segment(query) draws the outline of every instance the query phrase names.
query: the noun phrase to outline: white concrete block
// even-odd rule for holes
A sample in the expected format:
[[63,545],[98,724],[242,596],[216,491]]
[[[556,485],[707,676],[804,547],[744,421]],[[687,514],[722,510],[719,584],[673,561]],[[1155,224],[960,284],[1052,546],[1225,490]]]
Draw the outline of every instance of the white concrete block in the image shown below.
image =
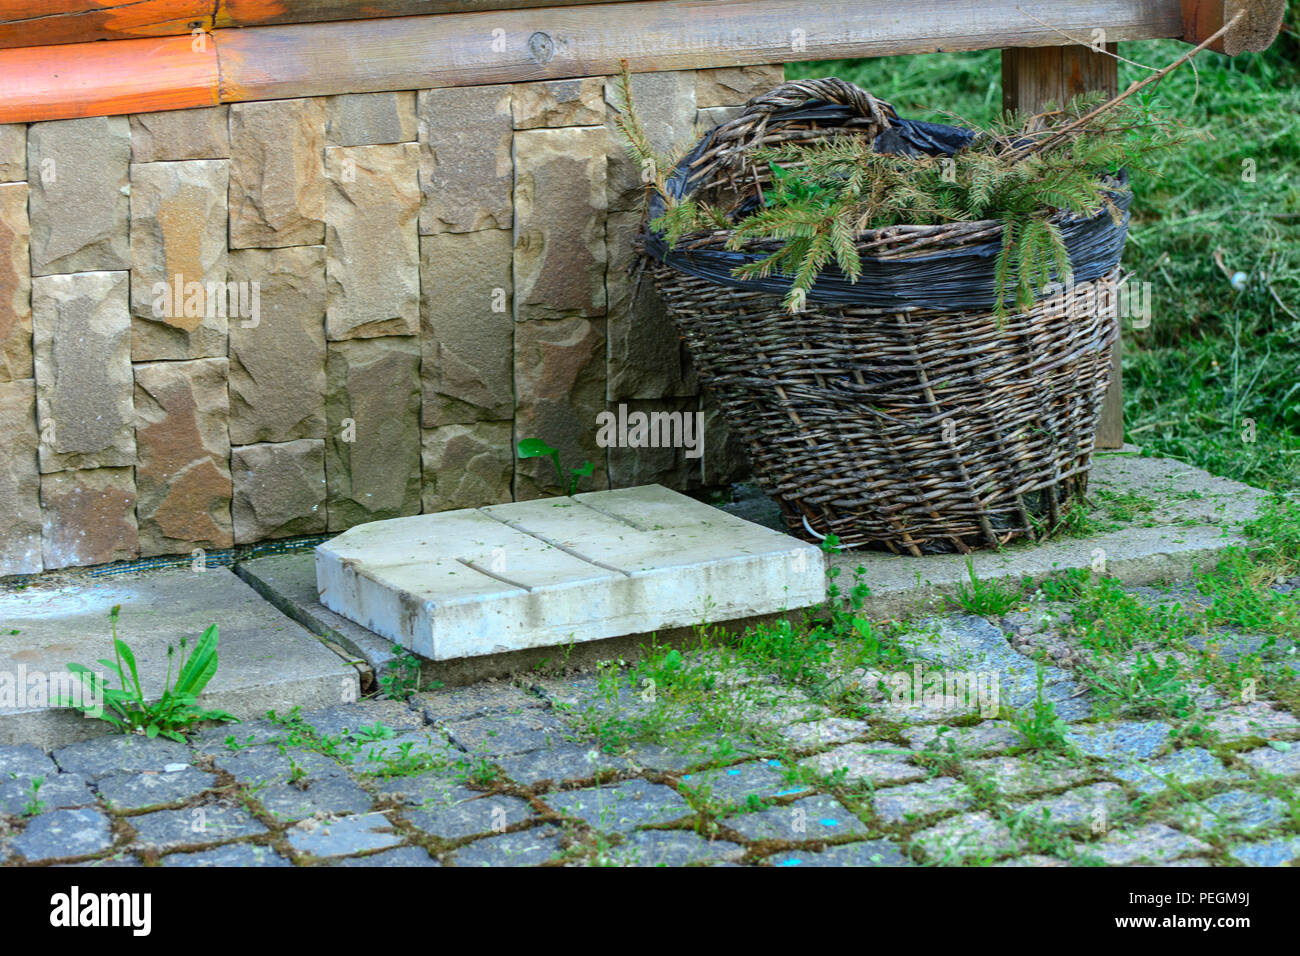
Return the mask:
[[387,520],[357,526],[316,548],[317,583],[322,605],[423,656],[443,660],[664,630],[708,621],[719,622],[818,604],[825,599],[825,561],[819,548],[728,514],[663,487],[655,485]]

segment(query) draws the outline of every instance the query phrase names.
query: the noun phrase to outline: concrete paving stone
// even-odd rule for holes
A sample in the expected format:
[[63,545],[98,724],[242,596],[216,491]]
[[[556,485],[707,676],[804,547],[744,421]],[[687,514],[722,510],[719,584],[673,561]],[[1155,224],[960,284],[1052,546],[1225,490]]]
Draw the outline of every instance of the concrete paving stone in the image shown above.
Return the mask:
[[267,829],[242,807],[217,804],[209,804],[190,808],[157,811],[129,818],[128,823],[137,832],[132,844],[140,848],[162,850],[222,842],[266,833]]
[[582,714],[593,711],[643,713],[653,709],[654,703],[642,698],[642,691],[628,683],[628,679],[622,674],[602,679],[599,675],[589,674],[563,678],[542,678],[533,682],[532,688],[541,698],[562,713],[567,712]]
[[1181,856],[1197,853],[1209,852],[1213,848],[1195,837],[1160,823],[1151,823],[1132,829],[1116,829],[1109,832],[1103,841],[1081,848],[1082,853],[1099,858],[1108,865],[1166,864]]
[[1094,824],[1104,825],[1125,806],[1127,801],[1123,789],[1115,783],[1097,783],[1071,790],[1064,793],[1043,798],[1015,808],[1020,818],[1027,821],[1041,822],[1054,826],[1077,827]]
[[498,794],[486,795],[479,794],[474,798],[447,805],[405,811],[405,816],[414,826],[431,835],[446,840],[457,840],[478,834],[501,832],[528,819],[535,814],[527,801],[516,797]]
[[1227,851],[1231,857],[1248,866],[1265,867],[1278,867],[1290,864],[1300,859],[1300,836],[1283,836],[1255,843],[1240,845],[1231,848]]
[[973,859],[993,857],[1013,852],[1019,847],[1009,828],[985,812],[978,812],[952,817],[913,835],[912,843],[923,851],[927,860],[944,864],[957,864]]
[[39,748],[30,744],[0,746],[0,779],[9,779],[12,775],[25,776],[53,776],[58,770],[51,758]]
[[1195,633],[1185,639],[1190,646],[1213,655],[1227,663],[1241,662],[1242,658],[1256,655],[1269,659],[1283,659],[1294,646],[1293,642],[1271,635],[1232,632],[1228,630],[1221,630],[1207,634]]
[[896,824],[910,822],[924,817],[956,810],[968,809],[973,801],[973,795],[968,785],[951,777],[939,777],[933,779],[877,790],[873,796],[873,805],[876,816],[884,822]]
[[345,774],[344,768],[334,759],[318,752],[299,748],[281,748],[275,745],[260,745],[231,752],[219,753],[213,757],[216,767],[229,773],[242,784],[253,785],[287,782],[296,775],[301,779],[317,779]]
[[1107,769],[1110,776],[1126,782],[1142,794],[1153,794],[1161,792],[1175,785],[1180,787],[1217,780],[1242,780],[1247,778],[1244,773],[1227,769],[1213,754],[1202,748],[1193,747],[1176,751],[1164,757],[1149,761],[1135,761],[1115,762]]
[[886,742],[847,743],[824,753],[801,760],[801,764],[829,777],[845,770],[843,777],[848,783],[863,782],[878,786],[924,779],[927,775],[926,770],[907,761],[910,753],[897,745]]
[[237,843],[202,851],[172,853],[160,858],[160,865],[170,867],[287,867],[293,865],[287,859],[270,847],[247,843]]
[[546,706],[546,701],[522,688],[501,681],[486,681],[462,687],[442,688],[413,695],[411,699],[415,706],[421,708],[426,720],[432,723],[440,724],[500,713],[516,713]]
[[[65,868],[134,868],[142,865],[138,858],[128,853],[119,853],[114,855],[71,863],[55,864],[56,867]],[[0,859],[3,859],[3,854],[0,854]]]
[[346,857],[335,865],[343,867],[435,867],[441,866],[440,862],[429,855],[427,851],[420,847],[408,846],[391,849],[361,857]]
[[122,772],[161,771],[168,764],[190,764],[190,755],[185,744],[159,737],[152,740],[140,735],[112,734],[72,744],[53,752],[52,756],[63,771],[80,774],[92,780],[111,774]]
[[286,832],[287,841],[297,851],[319,857],[343,856],[390,847],[401,843],[403,838],[382,813],[368,813],[331,819],[312,819],[304,820]]
[[744,855],[744,846],[721,839],[709,840],[690,830],[640,830],[625,835],[621,843],[608,852],[607,859],[621,866],[671,867],[739,861]]
[[716,749],[708,744],[693,741],[688,743],[672,746],[647,743],[637,743],[628,748],[625,755],[633,767],[653,771],[667,773],[681,773],[719,763],[719,758]]
[[563,831],[556,826],[544,825],[518,831],[482,838],[455,850],[450,859],[457,866],[479,866],[488,867],[511,866],[531,866],[541,864],[556,858],[564,851]]
[[995,757],[966,762],[964,771],[975,778],[989,780],[1003,795],[1012,797],[1033,795],[1079,783],[1089,777],[1089,771],[1084,768],[1067,766],[1050,766],[1024,758],[1008,757]]
[[1170,725],[1161,721],[1150,720],[1146,721],[1126,721],[1071,727],[1066,734],[1066,740],[1088,756],[1107,758],[1121,754],[1136,758],[1152,757],[1164,747],[1172,730]]
[[31,819],[23,830],[9,841],[9,850],[29,862],[37,862],[65,857],[85,856],[108,849],[113,843],[108,819],[103,813],[91,808],[57,810]]
[[449,771],[434,771],[412,776],[401,776],[377,779],[373,783],[375,793],[395,803],[407,806],[432,808],[448,806],[482,796],[482,792],[465,787],[455,774]]
[[338,737],[347,735],[363,727],[373,727],[376,723],[395,732],[419,730],[425,724],[421,713],[402,701],[390,700],[363,700],[354,703],[334,705],[330,707],[301,713],[302,721],[322,737]]
[[1300,775],[1300,743],[1279,743],[1276,747],[1264,747],[1239,754],[1240,758],[1260,774],[1270,776],[1295,777]]
[[1214,713],[1208,726],[1225,743],[1251,738],[1270,738],[1294,735],[1300,733],[1300,721],[1290,713],[1274,708],[1266,702],[1257,701],[1245,705],[1230,707]]
[[496,714],[446,724],[445,728],[455,743],[470,753],[497,756],[524,753],[564,742],[573,733],[565,724],[549,712],[529,710],[516,715]]
[[766,859],[772,866],[829,867],[861,867],[910,866],[914,865],[897,844],[887,839],[881,839],[829,846],[821,850],[797,849],[772,856]]
[[395,768],[402,770],[410,766],[412,761],[421,761],[435,768],[447,767],[464,759],[464,753],[452,746],[442,733],[431,728],[420,731],[408,731],[389,738],[365,742],[341,754],[340,759],[348,761],[355,772],[365,775],[390,775]]
[[727,621],[822,603],[825,593],[824,557],[815,546],[749,523],[658,485],[579,494],[570,499],[550,498],[371,522],[353,528],[317,547],[317,572],[322,604],[422,656],[443,660],[657,631],[696,624],[707,609],[713,621]]
[[810,788],[806,785],[788,781],[780,760],[768,759],[707,770],[683,775],[680,780],[684,787],[707,797],[710,804],[744,805],[750,796],[764,800],[793,796],[809,792]]
[[773,729],[781,740],[789,747],[798,750],[810,749],[827,745],[844,743],[868,735],[870,731],[870,725],[865,722],[836,717],[828,717],[823,719],[786,724]]
[[939,753],[982,754],[997,754],[1020,745],[1021,737],[1010,722],[998,720],[986,720],[976,725],[967,727],[951,727],[940,725],[933,725],[914,727],[902,731],[902,735],[913,749]]
[[634,779],[619,784],[575,790],[553,792],[545,797],[546,804],[559,813],[580,819],[595,829],[608,832],[622,832],[642,826],[665,824],[693,814],[690,806],[673,788],[639,779]]
[[217,784],[217,775],[186,765],[182,770],[171,772],[120,773],[101,778],[96,784],[96,789],[110,808],[132,810],[173,803],[194,797]]
[[35,800],[40,802],[39,812],[93,805],[96,801],[84,777],[78,774],[56,773],[44,777],[37,789],[32,789],[37,777],[19,775],[6,779],[0,778],[0,812],[16,815],[26,815],[31,804]]
[[256,719],[237,723],[226,723],[202,728],[190,738],[190,744],[197,753],[204,754],[227,753],[249,747],[287,740],[291,732],[284,725],[267,719]]
[[284,822],[294,822],[308,818],[319,812],[335,815],[363,813],[372,809],[374,799],[352,780],[339,776],[329,776],[305,781],[300,784],[275,782],[254,794],[262,806],[275,819]]
[[854,814],[832,797],[816,795],[797,800],[787,805],[773,806],[761,811],[742,813],[726,818],[723,825],[752,842],[775,840],[794,842],[806,842],[826,840],[857,834],[866,835],[868,829]]
[[1197,803],[1187,802],[1173,809],[1168,816],[1169,822],[1181,828],[1210,833],[1235,832],[1252,832],[1280,825],[1291,817],[1286,802],[1277,798],[1239,789],[1235,789],[1206,798]]
[[570,743],[558,743],[544,749],[496,758],[496,763],[509,778],[522,786],[535,787],[544,784],[557,784],[569,781],[586,781],[598,775],[628,771],[633,767],[627,758],[605,752],[595,745],[584,746]]

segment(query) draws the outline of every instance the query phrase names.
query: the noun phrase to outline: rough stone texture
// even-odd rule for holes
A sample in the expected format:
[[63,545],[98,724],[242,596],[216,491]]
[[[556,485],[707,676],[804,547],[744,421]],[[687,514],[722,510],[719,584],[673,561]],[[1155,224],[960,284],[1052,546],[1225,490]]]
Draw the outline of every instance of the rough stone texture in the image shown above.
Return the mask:
[[417,139],[416,93],[411,91],[335,95],[328,98],[326,140],[330,146],[360,146],[412,142]]
[[270,847],[253,844],[235,844],[207,850],[189,853],[175,853],[164,856],[159,861],[161,866],[176,867],[286,867],[292,865],[286,859]]
[[408,812],[407,817],[415,827],[433,836],[447,840],[455,840],[478,834],[503,831],[507,828],[512,828],[528,819],[533,813],[529,803],[521,798],[501,795],[489,795],[448,805],[428,807]]
[[350,816],[335,820],[307,820],[288,831],[288,842],[297,851],[319,857],[345,855],[394,846],[403,840],[389,821],[379,812]]
[[50,776],[56,773],[58,769],[50,757],[41,749],[31,744],[0,745],[0,778],[6,779],[19,776]]
[[1285,836],[1262,842],[1238,846],[1229,850],[1229,855],[1248,866],[1278,867],[1287,865],[1300,857],[1300,837],[1292,836]]
[[105,850],[112,844],[108,818],[94,809],[61,810],[41,815],[29,822],[23,832],[11,840],[11,849],[28,862],[87,855]]
[[37,464],[36,384],[30,380],[0,383],[0,432],[5,438],[0,444],[0,513],[5,516],[0,525],[0,576],[42,571],[40,477]]
[[513,237],[509,230],[487,230],[470,233],[445,233],[420,237],[421,326],[423,399],[422,420],[423,427],[509,419],[512,413],[512,352],[513,348],[512,283]]
[[44,775],[38,787],[34,775],[18,775],[0,778],[0,812],[15,816],[30,814],[33,802],[37,803],[37,813],[94,805],[96,797],[89,789],[84,778],[77,774],[52,774]]
[[1236,831],[1252,832],[1281,825],[1291,817],[1288,806],[1282,799],[1239,789],[1235,789],[1174,808],[1168,819],[1181,829],[1189,829],[1219,833]]
[[540,826],[480,839],[456,850],[451,859],[456,866],[498,867],[503,866],[528,866],[542,864],[558,856],[563,848],[563,833],[557,826]]
[[775,855],[767,859],[772,866],[828,867],[908,866],[913,864],[891,840],[879,839],[831,846],[819,851],[801,849]]
[[323,242],[326,187],[324,159],[325,100],[318,98],[281,100],[233,104],[230,108],[231,157],[229,207],[231,248],[270,247],[319,244]]
[[1120,785],[1109,783],[1098,783],[1068,791],[1064,793],[1040,799],[1018,808],[1021,818],[1053,826],[1074,828],[1088,826],[1101,827],[1107,825],[1110,817],[1125,805],[1127,799]]
[[766,800],[797,795],[808,791],[808,786],[788,781],[778,760],[773,759],[687,774],[680,777],[683,787],[711,803],[719,805],[743,805],[751,797]]
[[387,337],[331,343],[328,351],[326,412],[329,429],[326,447],[326,470],[329,502],[328,528],[339,531],[361,522],[419,513],[421,482],[419,420],[420,386],[419,374],[420,348],[416,338]]
[[868,829],[855,815],[832,797],[818,795],[797,800],[787,805],[769,807],[762,811],[738,814],[721,821],[722,825],[750,841],[778,840],[794,842],[806,842],[831,839],[856,834],[866,835]]
[[845,770],[844,779],[851,781],[867,781],[876,786],[920,780],[927,776],[926,771],[908,761],[909,753],[895,745],[885,742],[866,742],[845,744],[800,762],[805,766],[827,776]]
[[44,509],[42,543],[44,567],[48,570],[71,566],[93,565],[135,558],[139,553],[137,524],[135,510],[136,495],[134,471],[130,468],[103,468],[89,471],[64,471],[41,475],[41,501]]
[[510,228],[512,224],[512,137],[511,86],[505,85],[424,90],[418,93],[419,138],[421,146],[420,182],[423,195],[420,217],[420,232],[424,234]]
[[1073,727],[1066,733],[1066,740],[1090,756],[1102,757],[1118,753],[1140,758],[1151,757],[1163,748],[1172,729],[1169,725],[1159,721],[1128,721],[1122,722]]
[[515,136],[515,244],[514,265],[516,318],[521,321],[576,316],[592,317],[604,314],[606,253],[604,215],[606,206],[604,157],[602,147],[605,131],[599,128],[523,130]]
[[227,426],[226,358],[214,358],[183,362],[158,362],[135,365],[135,404],[138,451],[137,480],[137,513],[141,555],[189,552],[196,548],[221,549],[232,546],[230,448]]
[[26,172],[26,124],[7,124],[0,126],[0,183],[25,181],[27,177]]
[[718,107],[702,108],[697,110],[696,125],[703,135],[715,127],[724,124],[743,112],[741,106],[722,106]]
[[229,322],[230,434],[232,443],[283,442],[301,438],[324,438],[325,430],[324,406],[326,345],[324,323],[326,306],[325,250],[321,245],[265,250],[241,250],[229,255],[230,282],[257,284],[257,316]]
[[607,753],[595,746],[553,741],[550,746],[534,751],[495,758],[496,763],[508,778],[523,786],[537,789],[548,784],[555,785],[566,782],[585,782],[599,778],[606,779],[613,773],[629,770],[631,763],[624,758]]
[[[596,443],[597,423],[594,417],[605,408],[605,338],[603,321],[575,317],[557,320],[539,320],[517,323],[515,361],[516,403],[515,435],[520,439],[539,436],[560,452],[561,461],[571,468],[590,460],[595,466],[593,474],[581,481],[580,490],[598,490],[607,487],[606,454]],[[522,500],[561,492],[550,459],[526,459],[516,463],[515,498]]]
[[1235,780],[1244,779],[1245,775],[1241,771],[1228,771],[1212,753],[1201,748],[1187,748],[1175,752],[1168,756],[1148,762],[1130,761],[1114,767],[1110,772],[1111,776],[1128,783],[1140,793],[1148,794],[1157,793],[1173,787],[1180,788],[1209,781],[1229,779]]
[[131,134],[131,159],[135,163],[229,158],[231,154],[227,105],[202,108],[133,114],[129,117]]
[[341,776],[330,776],[318,779],[310,779],[287,783],[275,782],[257,793],[257,799],[265,810],[275,819],[282,822],[298,822],[321,812],[332,814],[365,813],[373,807],[374,799],[353,781]]
[[1300,744],[1278,744],[1278,749],[1262,748],[1244,753],[1240,755],[1243,760],[1258,772],[1267,776],[1294,777],[1300,776]]
[[971,727],[922,726],[903,730],[902,734],[912,748],[933,753],[985,754],[999,753],[1020,745],[1023,739],[1012,725],[1005,721],[990,720]]
[[[671,153],[676,147],[689,147],[695,140],[696,98],[696,75],[693,71],[667,72],[636,74],[632,76],[631,90],[635,109],[653,148],[661,155]],[[605,147],[608,158],[609,209],[623,211],[639,209],[644,189],[639,165],[627,152],[624,142],[613,121],[617,100],[617,77],[606,79],[605,92],[607,115],[605,126]]]
[[968,809],[974,800],[969,786],[950,777],[939,777],[934,779],[878,790],[874,798],[875,815],[887,823],[896,824],[909,822],[928,816],[955,810]]
[[424,432],[422,442],[422,464],[423,476],[422,509],[426,513],[500,503],[510,501],[514,466],[513,427],[511,421],[445,425]]
[[471,753],[498,756],[517,754],[538,750],[564,742],[569,734],[569,729],[550,712],[528,709],[519,714],[492,714],[447,724],[445,728],[456,745]]
[[142,848],[161,850],[217,843],[267,832],[265,827],[244,808],[219,804],[209,804],[174,810],[163,810],[132,817],[128,821],[136,833],[133,844]]
[[1266,739],[1282,735],[1293,735],[1300,731],[1300,721],[1285,711],[1272,708],[1267,702],[1258,701],[1242,706],[1226,708],[1211,715],[1208,728],[1211,732],[1216,733],[1221,741],[1225,743],[1254,738]]
[[23,183],[0,185],[0,383],[29,378],[33,375],[31,295],[29,244],[30,234],[27,211],[27,185]]
[[110,735],[72,744],[54,751],[53,757],[63,771],[82,775],[95,779],[118,773],[160,772],[170,764],[189,764],[190,758],[184,743],[158,737],[150,739],[134,735]]
[[108,805],[120,809],[140,809],[173,803],[191,798],[214,786],[216,782],[216,775],[186,765],[182,770],[172,771],[116,774],[99,780],[95,787]]
[[790,747],[799,750],[809,749],[825,745],[843,743],[868,734],[870,729],[868,723],[835,717],[824,719],[785,724],[772,728]]
[[973,858],[986,858],[1010,852],[1016,848],[1016,842],[1009,829],[985,812],[965,814],[945,820],[914,835],[913,844],[923,850],[927,859],[945,865],[957,864]]
[[495,713],[518,713],[525,709],[545,707],[545,702],[538,697],[514,685],[495,681],[489,681],[462,687],[440,688],[414,695],[412,700],[415,705],[421,708],[428,721],[440,724],[451,720],[464,719]]
[[1160,823],[1152,823],[1130,830],[1112,830],[1103,842],[1089,847],[1084,852],[1097,857],[1109,865],[1130,865],[1138,863],[1166,864],[1179,857],[1189,854],[1209,851],[1212,847],[1197,839]]
[[[246,747],[232,752],[227,750],[219,751],[214,758],[216,767],[231,774],[239,782],[253,786],[288,783],[297,775],[312,780],[344,776],[344,768],[330,757],[315,751],[283,747],[279,743]],[[238,738],[238,729],[231,731]]]
[[419,148],[413,144],[331,148],[326,150],[329,182],[326,205],[327,337],[334,340],[392,335],[415,335],[419,329],[420,295],[420,260],[417,220],[420,204],[418,177]]
[[233,447],[231,459],[233,486],[232,516],[235,543],[240,543],[325,532],[327,525],[326,490],[324,440],[299,439],[293,441]]
[[611,211],[606,220],[606,242],[609,262],[606,276],[609,322],[609,373],[608,398],[612,401],[692,396],[699,392],[699,384],[685,344],[673,323],[648,271],[637,274],[633,242],[641,226],[642,215],[639,210]]
[[225,284],[227,277],[226,197],[228,184],[228,162],[224,160],[198,160],[194,161],[149,163],[131,166],[131,310],[134,318],[132,356],[134,362],[225,356],[230,299]]
[[336,865],[343,867],[436,867],[441,865],[437,860],[431,857],[427,851],[419,847],[399,847],[397,848],[363,856],[345,858]]
[[737,861],[743,857],[744,849],[741,845],[721,839],[707,839],[690,830],[640,830],[626,835],[620,844],[608,852],[608,859],[620,866],[634,866],[675,867],[699,864],[704,865]]
[[1018,796],[1031,795],[1057,789],[1080,782],[1088,776],[1090,772],[1083,768],[1067,766],[1050,766],[1013,757],[996,757],[967,762],[964,767],[967,774],[989,782],[1005,796]]
[[128,169],[130,158],[130,125],[125,116],[62,120],[32,124],[28,130],[28,178],[30,189],[32,275],[128,269],[130,262],[128,230]]
[[579,790],[560,791],[549,795],[545,798],[548,805],[564,815],[580,819],[594,829],[606,832],[621,832],[642,826],[664,824],[691,814],[691,807],[671,787],[635,779],[622,784]]
[[778,64],[761,65],[707,69],[696,71],[696,104],[700,109],[742,104],[753,97],[767,92],[784,82],[784,67]]
[[35,278],[32,283],[35,366],[39,425],[41,430],[40,461],[42,471],[134,465],[136,453],[132,401],[131,341],[128,308],[128,272],[96,272]]
[[707,487],[718,487],[742,480],[751,475],[751,466],[744,445],[739,436],[727,426],[725,415],[707,390],[702,390],[701,407],[704,413],[704,454],[702,458],[703,484]]
[[[615,445],[608,448],[609,478],[611,487],[633,487],[650,484],[659,484],[684,491],[699,486],[701,476],[702,420],[698,417],[698,398],[618,402],[609,409],[615,416],[622,416],[624,408],[628,417],[642,413],[648,422],[681,420],[682,430],[672,425],[671,441],[677,442],[677,446],[637,447]],[[684,440],[688,427],[692,449],[685,448]]]
[[544,127],[598,126],[605,122],[605,108],[603,100],[604,79],[599,77],[589,77],[530,83],[515,84],[511,85],[514,128],[520,130]]

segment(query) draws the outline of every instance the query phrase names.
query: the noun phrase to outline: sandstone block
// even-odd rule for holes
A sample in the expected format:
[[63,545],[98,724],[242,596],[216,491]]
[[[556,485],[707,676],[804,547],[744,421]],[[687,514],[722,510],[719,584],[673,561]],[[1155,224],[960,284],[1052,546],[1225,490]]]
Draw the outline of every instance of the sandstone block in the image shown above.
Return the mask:
[[610,487],[625,488],[656,484],[682,491],[701,485],[701,455],[705,449],[698,397],[649,401],[633,401],[611,404],[609,422],[620,441],[608,447]]
[[324,238],[324,217],[326,189],[323,152],[326,112],[323,98],[309,98],[233,104],[230,108],[231,157],[229,205],[229,242],[231,248],[272,247],[321,244]]
[[0,183],[23,181],[26,179],[26,124],[7,124],[0,126]]
[[134,477],[133,469],[128,468],[105,468],[87,471],[64,471],[41,475],[41,499],[43,506],[43,560],[46,570],[72,566],[94,565],[132,559],[138,556]]
[[753,97],[767,92],[784,82],[784,67],[779,64],[759,65],[698,70],[695,74],[697,104],[701,109],[744,104]]
[[235,447],[232,451],[232,470],[234,486],[233,515],[235,542],[240,543],[325,532],[327,524],[324,440],[299,439],[291,441]]
[[[634,105],[652,146],[661,154],[667,154],[677,147],[689,147],[695,139],[696,101],[696,78],[692,71],[633,74],[631,87]],[[606,145],[609,160],[608,175],[609,209],[626,210],[640,209],[644,188],[638,163],[627,153],[624,142],[613,121],[617,101],[616,78],[606,79],[605,99],[607,104]]]
[[0,382],[28,379],[33,375],[30,265],[29,254],[29,230],[27,214],[27,185],[23,183],[0,184]]
[[0,444],[0,529],[0,576],[42,571],[42,522],[40,492],[40,477],[37,464],[37,425],[34,381],[30,380],[0,383],[0,432],[5,438]]
[[421,510],[429,512],[476,507],[510,501],[514,462],[513,427],[510,421],[444,425],[424,432],[422,460],[424,480]]
[[327,109],[327,143],[332,146],[360,146],[410,142],[417,141],[418,127],[416,108],[416,95],[414,91],[345,94],[329,97]]
[[423,90],[418,93],[419,134],[421,147],[420,179],[423,201],[420,216],[420,231],[424,234],[508,228],[512,225],[511,86],[504,85]]
[[158,162],[205,159],[225,159],[231,156],[228,122],[228,106],[219,106],[134,114],[130,116],[132,161],[138,164]]
[[545,127],[591,126],[604,124],[605,118],[603,96],[604,80],[600,76],[518,84],[512,85],[514,129],[529,129]]

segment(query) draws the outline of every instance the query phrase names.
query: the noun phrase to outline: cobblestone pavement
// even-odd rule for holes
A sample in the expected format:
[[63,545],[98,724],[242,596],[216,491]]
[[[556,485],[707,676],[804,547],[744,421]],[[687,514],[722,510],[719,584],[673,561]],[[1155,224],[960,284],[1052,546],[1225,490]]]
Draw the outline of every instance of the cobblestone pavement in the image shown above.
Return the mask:
[[[767,866],[1060,865],[1276,866],[1300,858],[1300,719],[1266,700],[1229,699],[1220,684],[1190,685],[1193,703],[1158,717],[1116,716],[1081,679],[1066,611],[1057,608],[986,618],[955,614],[893,635],[915,667],[833,673],[814,695],[807,677],[757,669],[725,650],[662,653],[630,678],[616,665],[596,674],[528,678],[416,693],[406,700],[366,700],[311,713],[205,728],[186,742],[107,735],[47,753],[31,746],[0,747],[0,857],[7,865],[200,866],[763,865]],[[938,669],[947,674],[997,675],[1000,705],[986,712],[979,682],[945,686],[945,697],[899,701],[897,687]],[[1262,650],[1248,634],[1191,636],[1180,654],[1213,654],[1216,660]],[[1294,648],[1274,641],[1263,647],[1265,671],[1295,678]]]

